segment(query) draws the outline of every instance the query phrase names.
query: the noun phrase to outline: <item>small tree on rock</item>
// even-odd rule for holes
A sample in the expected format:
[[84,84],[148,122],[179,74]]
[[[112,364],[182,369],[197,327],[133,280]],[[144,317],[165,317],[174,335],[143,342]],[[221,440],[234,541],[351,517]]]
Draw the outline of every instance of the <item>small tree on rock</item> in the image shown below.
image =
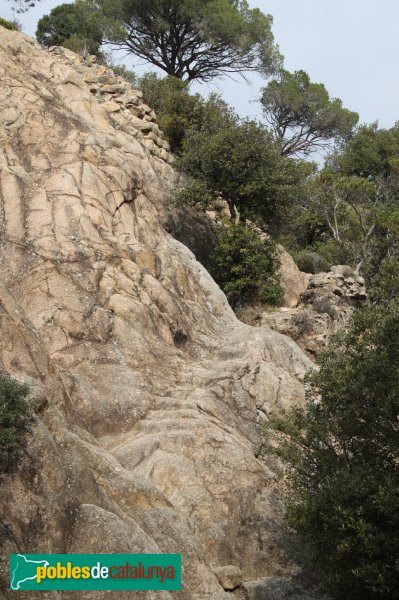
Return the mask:
[[277,272],[279,264],[275,244],[270,238],[262,239],[252,227],[242,224],[235,224],[228,227],[221,226],[218,232],[217,241],[213,250],[213,261],[214,265],[211,272],[217,282],[226,294],[230,304],[234,307],[251,302],[260,302],[272,305],[280,305],[282,297],[282,290]]

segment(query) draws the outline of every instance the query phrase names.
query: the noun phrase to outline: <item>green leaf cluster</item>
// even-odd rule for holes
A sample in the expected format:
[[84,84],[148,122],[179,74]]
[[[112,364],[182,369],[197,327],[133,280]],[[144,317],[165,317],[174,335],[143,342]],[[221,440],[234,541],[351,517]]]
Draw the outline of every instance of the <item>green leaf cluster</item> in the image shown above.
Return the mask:
[[29,399],[30,390],[28,386],[20,383],[4,374],[0,372],[0,473],[10,472],[14,469],[22,454],[25,445],[27,433],[30,431],[33,421],[33,403]]
[[113,70],[116,75],[122,77],[126,81],[132,85],[137,87],[138,83],[137,76],[135,72],[127,68],[125,65],[121,64],[118,65],[112,64],[107,65]]
[[85,51],[89,54],[100,55],[100,48],[103,42],[102,21],[99,14],[92,10],[89,4],[81,0],[77,0],[75,3],[58,5],[47,15],[41,18],[38,22],[36,33],[37,39],[42,46],[46,47],[62,45],[76,52]]
[[292,202],[299,197],[302,184],[315,168],[313,164],[282,157],[277,146],[273,142],[270,132],[264,127],[253,121],[237,121],[231,125],[209,131],[190,131],[184,140],[179,165],[190,176],[203,182],[210,194],[216,191],[227,201],[233,214],[238,210],[243,218],[249,218],[266,224],[270,227],[277,226],[287,217]]
[[276,306],[281,303],[282,291],[277,272],[279,264],[275,245],[271,239],[262,239],[252,227],[242,224],[235,224],[228,227],[221,226],[218,232],[216,243],[213,250],[213,259],[214,267],[210,272],[227,296],[231,305],[235,307],[239,304],[254,302],[260,302]]
[[11,31],[19,31],[20,29],[18,23],[15,21],[9,21],[0,17],[0,26]]
[[296,408],[269,421],[267,433],[269,448],[277,452],[287,467],[287,493],[286,498],[287,522],[308,544],[328,586],[336,598],[359,600],[382,600],[399,598],[399,574],[397,562],[399,551],[399,303],[393,302],[386,305],[369,307],[356,314],[349,332],[335,338],[320,360],[320,371],[311,375],[308,380],[308,402],[305,408]]
[[380,272],[386,260],[392,273],[392,266],[399,258],[399,138],[397,126],[387,130],[378,128],[376,124],[360,126],[355,133],[330,156],[323,170],[315,177],[308,180],[301,198],[292,211],[290,225],[283,233],[286,245],[300,258],[306,255],[318,254],[325,268],[335,264],[348,264],[360,270],[366,278],[369,289],[374,287],[374,280],[379,279],[378,286],[380,290],[376,297],[382,298]]
[[334,170],[340,173],[366,178],[377,179],[381,177],[388,178],[391,174],[398,173],[399,153],[399,124],[390,129],[379,129],[377,122],[370,125],[363,125],[358,128],[354,136],[342,147],[340,152],[336,152],[328,161],[329,166]]
[[138,84],[143,93],[144,101],[155,110],[160,128],[166,136],[171,146],[172,151],[179,154],[185,137],[192,131],[212,131],[223,128],[236,122],[238,118],[232,109],[216,94],[211,94],[206,101],[200,94],[190,94],[188,84],[175,77],[160,78],[154,73],[148,73],[139,79]]

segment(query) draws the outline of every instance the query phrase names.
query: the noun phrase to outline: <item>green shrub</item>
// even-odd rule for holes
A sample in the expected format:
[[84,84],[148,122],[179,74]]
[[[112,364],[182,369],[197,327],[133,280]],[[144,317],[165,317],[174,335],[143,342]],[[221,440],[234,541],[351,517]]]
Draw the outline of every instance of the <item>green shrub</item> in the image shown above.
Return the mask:
[[188,93],[188,85],[179,79],[172,77],[160,78],[154,73],[148,73],[139,79],[139,87],[143,93],[143,100],[156,112],[159,126],[164,133],[170,145],[173,152],[177,152],[179,149],[188,129],[193,126],[196,120],[198,111],[202,102],[198,95],[192,96]]
[[323,257],[319,254],[315,252],[308,250],[304,250],[294,254],[295,261],[299,269],[303,272],[311,274],[316,274],[329,269],[329,265]]
[[103,40],[101,17],[95,10],[91,10],[91,6],[87,3],[79,0],[73,3],[67,3],[61,4],[53,8],[48,15],[44,15],[38,22],[37,26],[36,37],[39,42],[42,46],[47,48],[51,46],[63,46],[75,52],[85,52],[89,54],[101,55],[100,50]]
[[320,360],[321,369],[308,378],[308,402],[306,408],[294,408],[286,414],[272,418],[268,424],[269,452],[275,447],[287,466],[287,522],[309,546],[327,586],[337,600],[394,600],[399,598],[399,424],[399,302],[392,302],[384,306],[367,307],[355,315],[349,332],[335,337]]
[[189,131],[183,140],[179,165],[184,172],[205,183],[210,192],[217,190],[228,202],[232,215],[235,206],[243,217],[266,224],[269,229],[278,227],[287,219],[292,202],[299,194],[298,187],[313,167],[308,167],[299,161],[281,158],[279,147],[273,141],[269,131],[264,127],[253,121],[245,120],[217,126],[212,129],[194,130]]
[[30,391],[29,387],[14,380],[0,372],[0,473],[12,471],[21,456],[25,443],[27,434],[30,430],[33,422],[33,408],[32,403],[28,398]]
[[77,34],[73,34],[59,45],[78,54],[84,56],[92,55],[96,55],[98,59],[103,60],[104,56],[98,49],[93,41],[88,39],[81,35]]
[[184,139],[190,131],[208,131],[222,128],[237,119],[234,113],[218,95],[212,93],[206,101],[200,94],[190,94],[188,84],[178,78],[170,76],[161,78],[154,73],[147,73],[139,79],[139,87],[143,93],[143,99],[156,113],[160,129],[164,132],[173,152],[179,153]]
[[175,196],[175,204],[178,206],[190,206],[200,211],[205,211],[211,204],[215,198],[215,194],[212,194],[205,183],[201,181],[193,179],[185,187],[178,190]]
[[110,66],[116,75],[122,77],[126,81],[131,84],[135,86],[136,86],[138,82],[137,77],[135,72],[129,69],[124,65],[120,65],[110,65]]
[[232,307],[251,302],[260,302],[275,305],[280,305],[282,297],[282,289],[279,283],[277,274],[278,264],[275,245],[272,240],[262,240],[253,229],[243,224],[238,224],[228,227],[220,227],[213,253],[213,266],[212,274],[215,280],[226,294]]
[[19,31],[20,29],[20,27],[16,21],[12,22],[4,19],[0,17],[0,26],[7,29],[11,31]]
[[383,259],[378,266],[378,271],[369,278],[370,288],[369,292],[371,300],[374,302],[386,302],[399,297],[399,261],[397,255]]

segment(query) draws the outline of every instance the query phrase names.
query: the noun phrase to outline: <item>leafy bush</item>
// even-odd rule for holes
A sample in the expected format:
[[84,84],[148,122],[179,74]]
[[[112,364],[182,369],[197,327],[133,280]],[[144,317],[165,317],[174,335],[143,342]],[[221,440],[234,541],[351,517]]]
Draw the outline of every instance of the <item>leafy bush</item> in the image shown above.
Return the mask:
[[399,261],[397,256],[389,257],[381,261],[377,272],[371,280],[370,284],[370,297],[372,301],[377,303],[384,302],[388,302],[399,297]]
[[211,194],[215,189],[228,201],[232,215],[236,206],[243,218],[260,221],[270,227],[279,225],[287,216],[291,203],[299,194],[300,182],[309,175],[313,167],[292,159],[282,158],[278,147],[273,141],[266,128],[253,121],[238,121],[231,124],[199,131],[192,130],[186,136],[183,142],[179,164],[183,171],[204,183]]
[[30,391],[28,386],[20,383],[0,372],[0,473],[8,472],[12,470],[20,457],[24,447],[27,434],[31,428],[33,420],[33,409],[32,404],[28,399]]
[[142,91],[145,102],[155,110],[160,128],[165,134],[173,151],[178,157],[177,166],[195,181],[179,198],[192,206],[204,207],[204,197],[214,198],[216,192],[228,202],[232,215],[236,206],[244,218],[248,216],[270,227],[291,219],[292,204],[300,202],[303,184],[315,169],[314,165],[303,161],[281,158],[279,145],[274,143],[271,135],[267,128],[253,121],[243,120],[216,94],[211,94],[206,100],[198,94],[190,94],[188,84],[175,77],[160,78],[155,73],[147,73],[139,81],[139,86]]
[[135,86],[136,86],[138,82],[137,77],[135,72],[127,68],[125,65],[121,64],[122,65],[109,65],[112,69],[116,75],[122,77],[126,81],[131,84]]
[[392,129],[379,129],[377,122],[371,124],[359,126],[355,134],[344,147],[341,152],[337,152],[330,157],[329,162],[330,166],[337,171],[349,175],[354,175],[368,179],[375,179],[382,175],[386,178],[394,169],[395,162],[391,159],[397,159],[399,152],[399,128],[397,124]]
[[20,27],[18,23],[14,21],[13,22],[11,21],[6,20],[0,17],[0,26],[7,29],[11,31],[20,31]]
[[321,255],[315,252],[308,250],[304,250],[294,254],[294,258],[297,265],[299,269],[303,272],[311,274],[316,274],[326,270],[328,270],[328,265]]
[[253,229],[243,224],[238,224],[228,227],[220,227],[213,253],[214,267],[211,274],[226,294],[233,307],[238,305],[256,301],[273,305],[280,305],[282,297],[282,289],[279,283],[277,273],[278,263],[275,246],[272,240],[262,240]]
[[85,57],[86,56],[93,54],[102,59],[103,59],[103,55],[91,40],[89,40],[83,36],[78,34],[73,34],[67,39],[63,41],[60,45],[65,48],[69,50]]
[[37,39],[41,45],[47,48],[51,46],[63,46],[75,52],[85,52],[89,54],[100,55],[100,47],[103,42],[103,37],[101,20],[99,14],[92,10],[88,4],[78,0],[78,2],[61,4],[52,9],[48,15],[44,15],[38,22],[36,34]]
[[309,545],[327,585],[337,599],[368,600],[399,599],[399,421],[399,302],[391,302],[385,306],[369,307],[356,314],[349,332],[336,337],[320,359],[321,369],[308,378],[308,402],[305,408],[295,408],[285,414],[273,418],[268,425],[269,451],[278,446],[277,452],[287,465],[287,522]]
[[201,181],[193,179],[184,187],[177,191],[175,198],[175,202],[177,206],[190,206],[204,212],[211,204],[216,195],[211,193],[205,183]]
[[167,138],[173,152],[180,153],[183,141],[190,131],[208,131],[224,127],[235,121],[236,117],[233,110],[228,108],[227,104],[217,95],[213,94],[206,100],[198,94],[190,95],[187,83],[175,77],[160,78],[155,73],[148,73],[139,79],[139,87],[143,93],[144,101],[157,113],[158,123]]

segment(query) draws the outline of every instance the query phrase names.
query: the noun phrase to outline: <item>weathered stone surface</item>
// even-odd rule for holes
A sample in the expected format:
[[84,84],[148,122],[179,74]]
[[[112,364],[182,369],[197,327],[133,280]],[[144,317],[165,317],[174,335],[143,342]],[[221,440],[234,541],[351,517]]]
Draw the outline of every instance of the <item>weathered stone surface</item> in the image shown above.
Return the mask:
[[326,347],[332,334],[338,330],[345,328],[355,308],[361,305],[367,298],[364,279],[347,266],[339,265],[332,267],[330,272],[311,276],[307,288],[301,295],[301,305],[296,308],[282,308],[276,311],[263,312],[257,323],[263,326],[269,327],[292,338],[309,354],[313,356],[317,354]]
[[358,275],[351,267],[344,265],[337,265],[332,267],[330,272],[326,273],[321,273],[311,276],[307,290],[302,295],[302,301],[307,302],[313,302],[318,298],[328,296],[337,305],[337,299],[333,297],[338,295],[338,299],[342,299],[344,303],[352,307],[357,307],[359,303],[367,299],[367,295],[364,278]]
[[299,304],[301,295],[307,288],[311,276],[309,274],[301,272],[298,268],[292,256],[285,250],[283,246],[278,245],[277,250],[280,263],[279,270],[281,285],[284,291],[283,302],[283,306],[292,308]]
[[247,595],[248,600],[324,600],[321,596],[306,592],[299,585],[288,579],[277,577],[272,577],[250,582],[246,582],[242,585],[248,596]]
[[224,590],[231,591],[237,588],[241,585],[242,581],[242,572],[240,568],[236,566],[232,565],[225,566],[214,569],[214,571],[220,583]]
[[[303,399],[302,375],[313,365],[291,340],[267,329],[249,327],[236,319],[221,291],[189,250],[164,231],[165,199],[176,178],[168,158],[152,154],[130,111],[121,103],[121,110],[109,114],[103,105],[111,96],[100,92],[100,84],[126,86],[126,97],[142,97],[113,73],[60,48],[46,53],[29,37],[0,28],[0,114],[11,109],[17,112],[0,123],[0,365],[13,376],[30,382],[42,403],[26,457],[14,475],[3,479],[0,491],[1,534],[0,582],[6,582],[9,552],[182,552],[184,567],[184,588],[172,596],[182,600],[217,600],[227,597],[211,567],[238,564],[247,580],[280,573],[289,575],[299,569],[300,560],[293,537],[283,528],[275,475],[255,457],[259,441],[258,410],[268,411]],[[169,593],[114,592],[116,600],[172,597]],[[107,593],[81,593],[79,600],[101,600]],[[46,598],[76,599],[74,592],[53,593]],[[46,597],[40,594],[20,592],[21,600]]]

